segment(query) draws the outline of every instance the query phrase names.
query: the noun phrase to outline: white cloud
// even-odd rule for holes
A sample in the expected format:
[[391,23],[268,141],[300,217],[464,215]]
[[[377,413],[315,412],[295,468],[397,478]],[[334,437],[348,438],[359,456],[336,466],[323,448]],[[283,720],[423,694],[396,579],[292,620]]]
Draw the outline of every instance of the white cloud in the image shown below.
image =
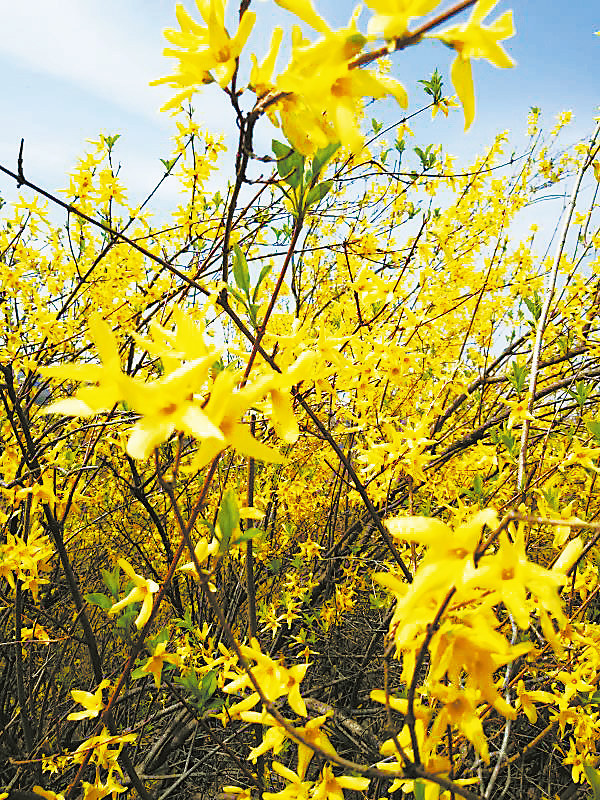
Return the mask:
[[149,87],[149,81],[163,74],[169,63],[161,56],[160,31],[169,18],[165,11],[163,22],[156,20],[156,42],[148,42],[148,29],[140,30],[135,18],[144,18],[144,4],[89,0],[21,0],[5,4],[2,11],[2,32],[0,36],[0,51],[16,63],[46,76],[62,79],[131,111],[156,118],[158,108],[167,95],[165,90]]

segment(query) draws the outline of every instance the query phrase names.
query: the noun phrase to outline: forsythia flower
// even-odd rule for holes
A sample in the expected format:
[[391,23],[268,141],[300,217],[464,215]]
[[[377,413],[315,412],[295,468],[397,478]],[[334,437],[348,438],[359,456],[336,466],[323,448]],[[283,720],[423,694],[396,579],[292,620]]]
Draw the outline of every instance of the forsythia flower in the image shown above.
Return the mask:
[[534,725],[537,720],[537,711],[533,702],[545,703],[545,704],[554,702],[556,698],[553,694],[548,692],[539,690],[526,691],[523,680],[519,680],[517,686],[517,697],[516,706],[522,708],[530,723]]
[[[299,688],[309,664],[298,664],[288,669],[262,653],[258,641],[253,638],[251,646],[241,646],[241,651],[244,658],[255,660],[258,664],[251,669],[252,673],[267,699],[272,702],[283,695],[287,696],[287,701],[297,715],[307,717],[306,707],[300,693]],[[228,693],[234,693],[245,687],[253,689],[253,685],[248,675],[244,673],[222,689]],[[254,705],[258,702],[259,696],[255,695]]]
[[312,793],[313,800],[344,800],[344,796],[343,789],[348,789],[361,791],[365,791],[371,781],[367,778],[348,776],[335,776],[330,765],[324,766],[319,780]]
[[148,660],[142,667],[142,671],[153,674],[156,689],[160,688],[161,677],[161,673],[164,663],[167,662],[177,666],[181,661],[179,655],[166,653],[166,649],[167,643],[161,642],[153,649],[151,657]]
[[410,19],[427,14],[435,9],[439,4],[441,0],[366,0],[366,5],[377,13],[368,22],[368,35],[382,34],[387,41],[400,37],[407,32]]
[[428,34],[429,38],[438,38],[456,51],[457,55],[451,69],[451,79],[464,109],[465,131],[473,122],[475,110],[475,101],[471,65],[471,60],[475,58],[486,59],[497,67],[508,68],[514,66],[514,62],[503,49],[499,42],[515,35],[512,19],[512,11],[507,11],[488,26],[482,24],[484,19],[491,11],[498,0],[478,0],[476,5],[467,23],[447,29],[441,32]]
[[134,587],[125,598],[113,605],[108,611],[108,615],[114,615],[130,604],[138,602],[142,602],[142,608],[138,616],[135,621],[136,627],[139,629],[143,627],[149,619],[152,609],[153,603],[152,594],[157,592],[159,588],[158,584],[154,581],[145,579],[134,571],[132,566],[124,559],[118,559],[118,564],[134,583]]
[[514,400],[508,400],[501,397],[501,401],[511,409],[507,424],[508,428],[510,429],[517,423],[522,422],[525,420],[534,420],[533,415],[528,411],[528,407],[530,398],[528,395],[523,398]]
[[350,69],[350,64],[365,46],[366,38],[356,29],[356,11],[346,28],[335,31],[329,28],[322,18],[316,14],[308,0],[280,0],[279,4],[293,12],[321,34],[323,38],[312,44],[303,39],[297,28],[292,35],[292,59],[285,71],[276,80],[276,88],[291,95],[278,102],[277,108],[281,116],[284,133],[295,149],[304,155],[310,155],[331,142],[340,142],[356,154],[364,143],[357,121],[357,102],[365,96],[379,98],[391,93],[402,107],[407,107],[407,95],[401,84],[390,76],[363,69]]
[[528,628],[530,623],[530,610],[534,607],[532,602],[527,600],[526,590],[529,590],[543,608],[549,610],[562,626],[566,621],[558,596],[557,588],[566,582],[566,576],[557,570],[548,570],[529,561],[526,556],[524,534],[520,526],[511,542],[505,532],[500,533],[500,546],[497,554],[483,557],[479,567],[473,575],[472,584],[482,588],[490,588],[512,614],[517,625],[523,629]]
[[236,35],[231,39],[224,24],[225,8],[225,0],[196,0],[196,5],[207,27],[198,24],[180,4],[176,5],[176,13],[181,31],[171,30],[165,31],[165,38],[179,49],[167,48],[163,51],[165,56],[177,58],[179,62],[177,73],[154,81],[152,85],[166,83],[181,90],[162,110],[176,107],[182,100],[190,95],[193,87],[216,80],[222,88],[229,84],[235,71],[237,61],[255,23],[256,16],[254,12],[246,11],[243,15]]
[[283,29],[277,25],[273,31],[268,53],[261,65],[259,65],[255,55],[251,54],[253,65],[250,77],[250,86],[255,93],[260,97],[265,95],[274,88],[272,76],[276,60],[283,36]]
[[108,679],[104,679],[100,684],[94,693],[78,690],[70,690],[74,701],[85,707],[85,711],[71,713],[67,716],[67,720],[75,721],[87,718],[93,718],[97,716],[104,707],[102,696],[102,692],[104,688],[111,684]]
[[178,430],[202,441],[195,462],[195,468],[199,469],[227,447],[232,446],[243,454],[260,460],[282,462],[282,457],[277,451],[254,439],[240,419],[246,411],[267,396],[271,401],[270,416],[277,434],[287,443],[293,443],[300,435],[289,392],[294,384],[312,377],[317,355],[306,351],[283,373],[270,372],[234,391],[242,376],[242,371],[222,370],[210,384],[210,398],[198,391],[215,374],[214,366],[221,356],[218,350],[206,347],[199,328],[183,314],[175,314],[177,331],[172,333],[155,324],[151,327],[152,341],[140,340],[149,352],[160,357],[165,369],[164,375],[155,381],[144,382],[122,372],[117,344],[110,328],[97,314],[92,316],[89,325],[103,364],[67,365],[47,367],[42,371],[60,378],[97,382],[97,386],[80,389],[75,396],[56,402],[45,409],[45,413],[61,413],[73,416],[89,416],[110,409],[120,401],[141,414],[141,419],[132,428],[127,445],[127,452],[134,458],[143,459],[148,457],[156,447]]

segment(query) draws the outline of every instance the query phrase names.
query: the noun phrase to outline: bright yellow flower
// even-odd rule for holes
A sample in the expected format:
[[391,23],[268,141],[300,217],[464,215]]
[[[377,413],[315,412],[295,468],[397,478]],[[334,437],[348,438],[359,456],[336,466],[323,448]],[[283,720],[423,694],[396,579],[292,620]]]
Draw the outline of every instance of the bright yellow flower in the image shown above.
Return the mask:
[[501,397],[501,401],[511,409],[507,424],[508,428],[511,429],[515,424],[528,420],[534,420],[533,415],[528,411],[529,401],[530,399],[528,395],[524,397],[514,400],[509,400]]
[[432,730],[432,738],[437,734],[443,735],[448,725],[456,726],[474,746],[484,762],[489,763],[489,754],[487,741],[483,729],[482,723],[477,711],[477,707],[480,700],[480,693],[475,689],[437,684],[432,693],[443,706],[437,715]]
[[600,470],[594,462],[600,455],[600,447],[587,447],[581,444],[581,442],[574,440],[571,447],[571,451],[566,459],[562,463],[559,468],[563,471],[565,467],[572,465],[578,465],[596,472],[600,472]]
[[118,564],[134,583],[134,587],[125,598],[113,605],[107,612],[110,616],[119,612],[127,606],[133,603],[142,602],[142,607],[138,616],[135,621],[136,627],[139,629],[145,625],[149,618],[152,610],[153,602],[152,595],[159,590],[159,585],[154,581],[145,579],[134,571],[133,568],[124,558],[118,559]]
[[322,34],[327,35],[330,31],[329,27],[323,19],[315,10],[310,0],[275,0],[276,4],[281,7],[294,14],[311,27]]
[[476,5],[469,19],[465,24],[446,29],[440,32],[428,34],[429,38],[438,38],[456,51],[457,55],[451,69],[451,78],[464,110],[466,131],[473,122],[475,111],[475,101],[471,65],[471,59],[486,59],[497,67],[508,68],[514,66],[514,62],[498,42],[514,36],[514,30],[511,11],[507,11],[488,26],[482,24],[484,19],[497,3],[497,0],[479,0]]
[[71,694],[75,702],[83,706],[85,710],[80,712],[75,712],[68,715],[67,720],[75,721],[98,716],[104,707],[104,703],[102,697],[102,692],[104,688],[111,684],[108,679],[104,679],[94,693],[78,690],[71,690]]
[[91,314],[88,324],[89,329],[103,364],[58,365],[40,368],[40,372],[61,379],[80,381],[88,383],[97,383],[97,387],[80,389],[75,396],[53,403],[45,409],[45,413],[57,413],[72,416],[88,416],[110,409],[122,400],[126,385],[131,379],[122,372],[119,353],[116,340],[109,325],[97,314]]
[[151,656],[143,666],[142,670],[153,675],[156,688],[160,688],[161,676],[161,672],[165,662],[177,665],[181,664],[179,655],[166,653],[166,649],[167,643],[161,641],[154,649]]
[[524,630],[530,625],[530,612],[534,609],[536,604],[527,598],[527,590],[531,593],[541,607],[549,611],[562,625],[566,621],[557,590],[566,580],[565,575],[560,572],[543,568],[527,559],[523,529],[519,527],[512,542],[504,531],[499,537],[500,547],[496,554],[484,557],[479,567],[472,576],[472,586],[491,589],[495,597],[502,601],[514,618],[517,625]]
[[258,64],[256,56],[251,54],[253,65],[250,77],[250,86],[255,93],[260,97],[264,96],[274,88],[274,84],[272,78],[276,60],[283,36],[283,29],[277,25],[273,30],[269,50],[261,65]]
[[334,776],[331,765],[325,765],[321,773],[320,780],[314,788],[312,794],[313,800],[344,800],[343,788],[357,791],[365,791],[371,781],[367,778],[348,776]]
[[[331,755],[335,756],[336,752],[322,728],[326,720],[333,712],[328,712],[327,714],[311,719],[302,727],[295,729],[298,734],[302,737],[303,741],[309,742]],[[297,768],[298,774],[301,778],[305,777],[308,766],[314,755],[314,751],[306,744],[300,742],[298,745],[298,763]]]
[[271,792],[263,792],[262,795],[263,800],[308,800],[312,782],[303,782],[298,774],[278,762],[273,761],[271,764],[272,769],[288,781],[288,785],[280,792],[275,793]]
[[189,95],[190,88],[216,80],[223,89],[229,84],[235,71],[237,62],[255,23],[256,16],[254,12],[246,11],[242,17],[236,35],[231,39],[224,24],[225,0],[196,0],[196,5],[207,27],[197,23],[180,4],[176,5],[176,14],[180,27],[179,31],[169,29],[165,31],[165,38],[179,49],[165,48],[164,55],[178,59],[180,65],[174,74],[154,81],[152,85],[166,83],[180,91],[163,109],[173,108],[179,104],[183,98]]
[[[219,546],[219,542],[215,539],[209,543],[206,538],[201,538],[195,546],[194,551],[197,561],[201,564],[211,556],[218,552]],[[190,574],[196,578],[198,578],[196,567],[194,561],[191,561],[177,568],[178,570],[185,573]]]
[[523,680],[519,680],[517,686],[517,697],[516,706],[522,708],[530,723],[534,725],[537,720],[537,711],[533,702],[546,703],[551,703],[556,701],[555,696],[549,692],[537,690],[526,691]]
[[126,788],[115,781],[111,774],[107,778],[106,784],[99,781],[93,784],[82,780],[83,796],[82,800],[101,800],[106,797],[113,795],[113,793],[118,793],[125,792]]
[[[267,699],[272,702],[285,695],[288,703],[295,713],[303,717],[307,716],[305,703],[300,694],[300,684],[305,675],[309,664],[297,664],[288,669],[261,652],[259,642],[254,638],[250,646],[243,645],[240,649],[244,658],[258,662],[251,670],[252,674]],[[235,693],[244,688],[254,688],[252,683],[247,673],[243,673],[222,689],[228,693]],[[257,694],[255,703],[259,701]]]
[[292,59],[285,71],[277,77],[276,88],[292,95],[283,99],[278,106],[284,132],[295,148],[304,155],[310,155],[331,142],[340,142],[355,153],[361,149],[363,142],[357,119],[357,105],[364,96],[379,98],[391,93],[402,107],[407,107],[407,95],[400,83],[388,75],[383,75],[367,69],[350,69],[350,64],[363,48],[367,40],[356,28],[356,12],[346,28],[335,31],[330,29],[319,16],[315,19],[307,2],[293,2],[289,1],[284,5],[296,13],[324,36],[313,45],[303,39],[298,30],[292,35]]
[[47,800],[64,800],[64,795],[61,793],[57,793],[53,791],[44,789],[37,785],[33,787],[33,792],[39,795]]
[[409,23],[412,18],[427,14],[434,10],[439,4],[441,0],[365,0],[368,7],[377,13],[369,20],[368,27],[369,35],[381,34],[387,41],[400,37],[407,32]]
[[[92,315],[89,327],[102,361],[102,365],[64,365],[45,368],[41,371],[56,377],[97,383],[96,387],[79,389],[75,396],[56,402],[45,409],[45,413],[60,413],[75,416],[89,416],[110,409],[122,400],[143,416],[133,428],[127,446],[128,453],[134,458],[147,458],[156,446],[167,439],[176,429],[198,438],[214,437],[223,440],[222,434],[209,420],[198,403],[194,402],[193,393],[206,379],[212,366],[219,356],[218,351],[202,349],[202,356],[170,370],[162,379],[146,383],[122,373],[117,343],[111,329],[98,315]],[[184,332],[180,332],[175,344],[184,349],[183,355],[188,356],[193,341],[198,339],[197,330],[185,330],[187,341],[181,342]]]

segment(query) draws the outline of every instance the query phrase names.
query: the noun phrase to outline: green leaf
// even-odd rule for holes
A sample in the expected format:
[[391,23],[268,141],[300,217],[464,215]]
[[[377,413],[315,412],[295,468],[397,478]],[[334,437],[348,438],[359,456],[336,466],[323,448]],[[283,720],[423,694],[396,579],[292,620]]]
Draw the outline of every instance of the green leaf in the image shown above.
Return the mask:
[[118,598],[119,594],[119,587],[120,567],[117,563],[112,571],[104,570],[101,571],[102,578],[105,585],[114,598]]
[[254,302],[256,302],[258,298],[261,285],[272,269],[272,265],[268,264],[262,268],[260,273],[253,293],[252,300]]
[[323,168],[329,161],[339,148],[340,142],[330,143],[330,144],[316,152],[312,160],[312,180],[316,182]]
[[423,780],[416,780],[414,783],[414,790],[415,800],[425,800],[426,785]]
[[594,800],[600,800],[600,772],[592,767],[584,764],[583,769],[586,777],[589,783],[592,788],[593,796]]
[[148,640],[146,644],[151,653],[153,652],[159,644],[166,642],[169,638],[169,632],[165,627],[159,634],[152,638]]
[[256,538],[264,533],[263,529],[253,527],[243,531],[240,535],[235,538],[233,544],[237,545],[246,541],[248,541]]
[[417,81],[422,84],[426,93],[427,94],[432,97],[434,103],[439,103],[442,97],[442,91],[443,81],[440,74],[436,68],[433,73],[430,81],[422,80]]
[[593,391],[593,384],[587,384],[583,381],[577,381],[574,389],[568,389],[568,392],[573,399],[575,399],[581,410],[582,409]]
[[277,160],[277,168],[280,176],[292,189],[296,189],[302,183],[304,171],[305,158],[291,147],[275,140],[272,140],[272,148]]
[[248,296],[250,285],[250,277],[248,265],[245,256],[237,243],[233,245],[234,254],[233,273],[237,286]]
[[175,677],[175,682],[187,690],[188,694],[192,696],[196,702],[200,701],[202,696],[199,683],[198,682],[197,674],[192,669],[190,671],[176,678]]
[[248,305],[247,301],[243,294],[232,286],[229,286],[229,291],[246,309]]
[[232,535],[236,528],[238,527],[240,518],[236,497],[234,490],[230,487],[225,491],[218,514],[217,520],[220,531],[220,553],[223,554],[228,550]]
[[110,153],[116,142],[121,136],[120,134],[110,135],[106,135],[101,134],[100,137],[101,141],[105,144]]
[[84,599],[90,604],[98,606],[104,610],[107,610],[113,606],[113,600],[107,596],[101,593],[92,593],[84,595]]
[[328,180],[316,185],[310,190],[306,199],[306,208],[307,208],[321,201],[328,193],[333,185],[333,180]]
[[600,420],[586,419],[585,424],[588,430],[595,438],[598,444],[600,444]]
[[523,301],[524,301],[532,317],[532,320],[537,323],[541,316],[542,308],[542,298],[536,290],[532,298],[523,297]]
[[519,364],[515,359],[511,363],[511,372],[508,376],[509,381],[517,393],[520,396],[525,389],[527,384],[527,374],[528,370],[526,364]]
[[117,628],[128,630],[131,625],[132,625],[135,618],[139,614],[140,603],[136,603],[127,607],[117,621]]
[[165,168],[165,170],[167,173],[171,171],[177,160],[177,158],[172,158],[174,159],[160,159],[161,162]]
[[378,122],[375,118],[372,118],[371,122],[373,133],[377,134],[380,132],[383,127],[383,123],[382,122]]
[[189,609],[185,611],[183,619],[175,619],[174,623],[176,627],[185,630],[189,632],[194,632],[194,627],[191,616],[191,612]]
[[217,688],[217,670],[211,670],[203,676],[200,686],[200,696],[204,705],[213,696]]
[[149,673],[144,670],[143,666],[141,666],[136,669],[132,671],[131,676],[134,680],[142,679],[148,677]]

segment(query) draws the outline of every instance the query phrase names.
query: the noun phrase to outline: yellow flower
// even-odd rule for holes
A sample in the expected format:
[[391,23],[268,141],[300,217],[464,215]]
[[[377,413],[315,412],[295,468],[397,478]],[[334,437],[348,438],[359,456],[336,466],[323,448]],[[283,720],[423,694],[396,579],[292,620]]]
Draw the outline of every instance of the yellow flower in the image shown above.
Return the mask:
[[[102,365],[89,364],[52,366],[42,370],[56,377],[97,383],[97,386],[78,390],[75,396],[56,402],[45,409],[45,413],[59,413],[75,416],[89,416],[110,409],[119,402],[125,402],[142,416],[132,429],[127,445],[127,452],[134,458],[143,459],[148,457],[156,446],[167,439],[176,430],[200,439],[208,438],[221,444],[220,450],[226,446],[222,432],[213,424],[194,397],[199,388],[206,380],[213,365],[219,356],[218,350],[206,348],[195,326],[180,315],[177,333],[170,350],[160,343],[147,343],[147,348],[164,356],[167,369],[166,374],[156,381],[145,383],[122,373],[117,343],[111,329],[98,315],[92,315],[89,327],[102,361]],[[160,330],[160,326],[155,326],[153,334]],[[192,360],[181,361],[192,356]]]
[[315,10],[310,0],[275,0],[276,4],[294,14],[311,27],[322,34],[328,34],[330,30],[327,24],[319,14]]
[[115,338],[109,325],[97,314],[92,314],[87,324],[101,359],[103,365],[89,364],[75,365],[71,364],[59,365],[40,368],[40,372],[62,379],[81,381],[89,383],[97,383],[97,387],[80,389],[74,397],[58,401],[45,408],[44,414],[58,413],[73,416],[88,416],[110,409],[122,400],[126,384],[132,379],[122,373],[119,353]]
[[477,707],[480,700],[480,693],[472,688],[460,688],[438,684],[433,690],[433,694],[443,706],[436,717],[432,730],[432,739],[438,734],[443,735],[448,725],[456,726],[473,745],[485,763],[489,763],[489,751],[481,720],[477,712]]
[[288,786],[280,792],[276,793],[268,792],[263,792],[262,796],[263,800],[308,800],[310,789],[313,783],[307,782],[303,782],[298,774],[278,762],[273,761],[271,764],[272,769],[288,781]]
[[492,529],[498,526],[498,519],[495,511],[489,508],[478,512],[453,530],[449,526],[437,519],[425,517],[405,517],[391,518],[385,521],[385,525],[394,537],[422,544],[429,548],[426,556],[421,565],[421,571],[430,565],[444,565],[443,569],[452,571],[454,581],[461,572],[466,558],[472,563],[474,553],[479,543],[483,529],[486,525]]
[[[89,751],[92,751],[91,761],[99,766],[112,772],[114,770],[121,772],[117,760],[124,745],[136,740],[137,734],[133,733],[116,735],[112,736],[105,727],[100,734],[89,737],[80,744],[72,755],[74,763],[80,763],[86,758]],[[115,745],[115,749],[111,749],[111,745]]]
[[102,692],[104,688],[111,684],[108,679],[104,679],[94,693],[78,690],[71,690],[71,694],[75,702],[82,705],[85,710],[80,712],[75,712],[68,715],[67,720],[73,721],[96,717],[104,707],[104,703],[102,697]]
[[537,712],[533,702],[548,703],[555,702],[556,699],[554,695],[548,692],[538,690],[526,691],[523,680],[519,680],[517,686],[517,697],[516,706],[522,708],[530,723],[534,725],[537,720]]
[[214,438],[223,442],[223,436],[200,406],[193,398],[193,389],[204,382],[215,359],[215,354],[211,353],[203,358],[185,364],[159,381],[144,384],[132,382],[124,398],[132,407],[141,412],[143,416],[133,427],[127,445],[127,451],[133,458],[144,459],[150,455],[156,446],[169,438],[174,431],[180,431],[199,439]]
[[125,598],[113,605],[108,611],[108,615],[113,615],[119,612],[128,605],[133,603],[142,602],[142,608],[138,616],[135,621],[136,627],[139,629],[143,627],[149,619],[152,609],[153,601],[152,594],[157,592],[159,588],[158,584],[154,581],[145,579],[134,571],[133,568],[125,559],[121,558],[117,563],[134,583],[134,587]]
[[[194,551],[197,561],[201,564],[211,556],[218,552],[219,546],[218,540],[214,539],[209,543],[205,538],[201,538],[195,546]],[[178,567],[178,570],[185,573],[190,574],[198,579],[198,575],[194,561],[192,561]]]
[[252,90],[260,97],[264,96],[274,88],[274,84],[272,78],[275,63],[283,36],[283,29],[277,25],[273,30],[269,50],[267,55],[260,66],[255,55],[251,53],[251,59],[253,63],[249,83]]
[[37,622],[33,628],[29,628],[25,627],[21,629],[21,641],[30,640],[36,640],[42,642],[49,642],[50,638],[46,630],[40,625]]
[[[331,755],[335,756],[336,752],[324,731],[321,728],[332,711],[310,720],[302,727],[295,729],[297,733],[301,736],[303,741],[311,743],[327,753]],[[309,764],[315,752],[308,745],[300,742],[298,745],[298,762],[297,769],[299,777],[304,778]]]
[[[252,674],[267,699],[272,702],[285,695],[290,706],[298,716],[307,716],[306,707],[300,693],[299,688],[309,664],[298,664],[288,669],[261,652],[259,643],[256,639],[252,639],[252,646],[240,646],[243,657],[257,662],[256,666],[251,669]],[[245,687],[253,689],[253,685],[248,676],[245,672],[222,689],[228,693],[234,693]],[[256,694],[256,700],[254,704],[259,700]]]
[[286,70],[277,77],[276,88],[291,95],[283,99],[278,106],[284,132],[295,148],[304,155],[310,155],[331,142],[340,142],[356,154],[362,147],[363,138],[358,125],[357,101],[366,96],[380,98],[391,93],[402,107],[407,107],[407,95],[401,84],[390,76],[363,69],[350,69],[351,62],[363,49],[367,39],[356,29],[356,12],[345,29],[331,30],[306,0],[289,0],[283,5],[298,15],[324,36],[313,45],[303,39],[299,31],[292,34],[292,58]]
[[40,786],[33,786],[33,792],[39,795],[47,800],[64,800],[64,795],[61,793],[57,793],[53,791],[44,789]]
[[231,39],[224,24],[225,6],[224,0],[196,0],[196,5],[207,27],[197,23],[180,4],[176,5],[176,14],[180,27],[179,31],[169,29],[165,31],[165,38],[178,49],[165,48],[164,55],[178,59],[179,63],[177,71],[172,75],[153,81],[151,85],[166,83],[175,88],[181,90],[162,110],[176,107],[189,92],[190,88],[216,80],[222,88],[228,85],[232,78],[236,68],[237,61],[255,23],[256,16],[254,12],[246,11],[243,15],[236,35]]
[[517,625],[524,630],[530,625],[530,612],[534,607],[534,603],[526,598],[528,589],[544,610],[549,610],[562,625],[566,620],[557,591],[558,587],[565,583],[566,577],[560,572],[543,568],[527,559],[523,529],[519,527],[512,542],[504,531],[500,535],[500,547],[496,554],[484,557],[472,578],[472,585],[482,588],[489,588],[502,601],[514,618]]
[[218,374],[210,391],[210,397],[202,411],[218,431],[218,436],[208,437],[200,444],[193,465],[193,469],[201,469],[226,447],[231,446],[241,454],[263,461],[280,463],[284,460],[278,451],[255,439],[247,426],[241,422],[242,416],[266,396],[271,399],[270,416],[276,432],[284,441],[291,444],[298,438],[299,430],[294,414],[290,390],[292,386],[312,376],[316,357],[313,353],[305,352],[284,372],[264,375],[235,391],[235,387],[240,379],[240,372],[225,370]]
[[255,762],[258,757],[271,750],[276,754],[280,751],[287,738],[289,738],[286,730],[278,724],[272,716],[266,713],[260,714],[253,712],[244,712],[241,717],[246,721],[252,721],[256,724],[269,725],[268,729],[264,731],[261,744],[253,748],[248,755],[247,759]]
[[365,791],[368,787],[370,780],[367,778],[348,776],[335,777],[330,764],[323,767],[319,781],[313,790],[312,794],[313,800],[344,800],[343,788],[354,790]]
[[478,0],[467,23],[435,33],[428,34],[429,38],[438,38],[456,51],[457,55],[451,69],[451,79],[463,107],[466,131],[473,122],[475,110],[475,101],[471,65],[471,59],[483,58],[498,67],[507,68],[514,66],[514,62],[498,42],[514,36],[514,30],[511,11],[507,11],[488,26],[482,24],[484,19],[497,3],[497,0]]
[[575,439],[572,444],[571,452],[558,468],[562,471],[568,466],[573,465],[578,465],[596,472],[600,472],[600,469],[595,465],[594,461],[600,454],[600,448],[596,447],[587,447],[583,445]]
[[[584,545],[583,539],[579,536],[569,542],[564,548],[557,560],[552,567],[552,571],[566,574],[580,557],[583,551]],[[573,518],[578,522],[577,518]]]
[[556,680],[564,684],[564,689],[563,700],[567,703],[579,692],[587,693],[595,691],[595,686],[585,681],[581,675],[581,668],[579,668],[573,673],[562,671],[556,675]]
[[176,665],[180,665],[180,659],[179,655],[166,653],[166,648],[167,644],[161,641],[154,649],[151,656],[143,666],[142,670],[153,675],[156,688],[160,688],[161,673],[164,663],[167,662]]
[[533,415],[528,411],[528,407],[530,398],[528,395],[520,399],[510,400],[501,397],[501,401],[511,409],[507,424],[508,428],[510,429],[517,423],[523,422],[525,420],[534,420]]
[[455,101],[454,96],[450,97],[442,97],[439,102],[433,105],[432,110],[432,119],[434,119],[438,112],[442,112],[446,118],[448,117],[449,111],[452,108],[458,107],[458,103]]
[[84,791],[82,800],[100,800],[111,795],[114,793],[120,793],[126,791],[126,788],[115,781],[112,775],[108,775],[106,783],[99,782],[92,784],[82,780],[82,787]]
[[427,14],[435,9],[439,4],[441,0],[366,0],[366,5],[377,13],[369,20],[368,27],[369,35],[381,34],[387,41],[400,37],[407,32],[409,23],[412,18]]

